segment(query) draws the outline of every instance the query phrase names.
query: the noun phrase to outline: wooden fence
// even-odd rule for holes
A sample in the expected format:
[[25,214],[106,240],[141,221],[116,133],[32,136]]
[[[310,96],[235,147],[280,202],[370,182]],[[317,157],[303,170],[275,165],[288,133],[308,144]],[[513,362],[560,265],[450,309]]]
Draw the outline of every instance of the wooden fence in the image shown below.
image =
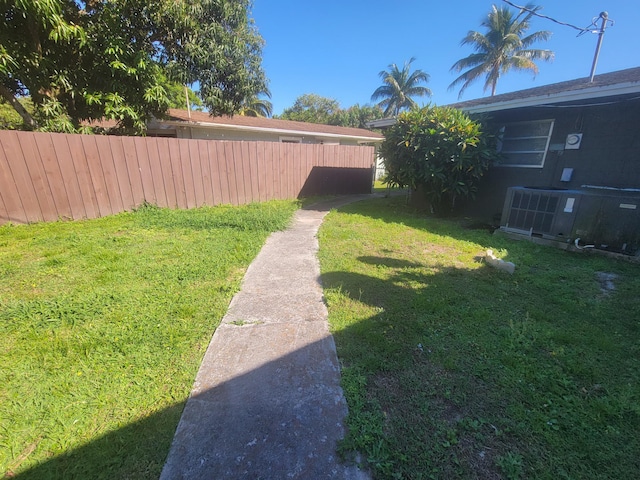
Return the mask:
[[[135,208],[145,202],[172,208],[191,208],[205,205],[240,204],[277,199],[296,199],[304,189],[314,193],[323,193],[322,186],[309,186],[313,169],[357,172],[361,191],[363,178],[370,188],[374,153],[374,147],[296,144],[269,142],[190,140],[184,139],[77,135],[8,131],[0,131],[0,224],[8,222],[25,223],[63,219],[95,218]],[[330,175],[314,175],[321,180],[329,185]]]

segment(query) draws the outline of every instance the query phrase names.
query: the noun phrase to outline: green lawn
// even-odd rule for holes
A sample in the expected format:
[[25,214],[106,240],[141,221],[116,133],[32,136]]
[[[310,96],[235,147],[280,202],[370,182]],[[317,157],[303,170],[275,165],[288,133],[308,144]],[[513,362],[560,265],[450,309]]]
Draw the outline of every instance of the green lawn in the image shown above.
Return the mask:
[[259,251],[269,233],[287,225],[298,203],[281,201],[241,207],[226,206],[182,211],[144,207],[137,211],[95,220],[0,227],[0,450],[0,476],[27,478],[129,479],[158,478],[183,407],[208,342],[239,285],[246,268]]
[[[548,479],[638,479],[640,468],[640,265],[594,255],[572,253],[493,235],[489,231],[464,229],[461,222],[440,220],[410,212],[403,198],[386,198],[352,204],[329,214],[320,230],[320,260],[331,325],[343,371],[343,385],[349,406],[348,434],[339,449],[346,458],[355,458],[356,451],[378,479],[523,478]],[[488,247],[499,257],[517,264],[514,276],[487,266],[480,258]],[[615,274],[614,290],[607,290],[598,272]]]

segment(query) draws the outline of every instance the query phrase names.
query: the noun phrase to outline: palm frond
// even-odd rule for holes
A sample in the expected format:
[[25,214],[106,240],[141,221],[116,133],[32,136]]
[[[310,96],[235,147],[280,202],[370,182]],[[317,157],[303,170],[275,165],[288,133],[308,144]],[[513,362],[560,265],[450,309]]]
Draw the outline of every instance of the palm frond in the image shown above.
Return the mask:
[[461,41],[461,45],[471,45],[477,53],[468,56],[454,63],[450,70],[458,72],[469,69],[460,75],[449,85],[449,90],[457,85],[463,84],[459,94],[459,99],[468,86],[481,77],[485,75],[484,91],[491,89],[492,95],[495,94],[497,82],[502,74],[508,72],[511,68],[529,70],[536,74],[539,68],[532,60],[552,60],[554,56],[553,52],[546,50],[527,49],[535,42],[547,40],[552,32],[541,31],[525,35],[530,26],[530,20],[541,7],[527,3],[526,10],[522,9],[515,15],[507,6],[499,7],[493,5],[488,15],[480,24],[487,30],[484,34],[479,32],[469,31]]
[[410,108],[417,104],[411,96],[429,96],[433,93],[429,89],[418,84],[423,83],[427,83],[430,77],[426,72],[419,70],[411,71],[411,65],[415,60],[414,56],[410,60],[405,62],[402,70],[395,64],[388,65],[388,70],[384,70],[378,73],[384,84],[377,88],[371,96],[372,101],[382,100],[377,105],[384,109],[384,115],[396,114],[403,109]]

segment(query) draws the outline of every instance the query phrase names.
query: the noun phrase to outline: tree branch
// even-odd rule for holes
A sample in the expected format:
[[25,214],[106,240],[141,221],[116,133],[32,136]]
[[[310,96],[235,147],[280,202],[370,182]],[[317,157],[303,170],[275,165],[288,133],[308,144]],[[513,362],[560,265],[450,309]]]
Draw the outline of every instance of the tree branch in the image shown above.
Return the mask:
[[38,129],[38,124],[32,116],[16,98],[10,90],[0,83],[0,94],[14,109],[21,117],[26,125],[27,125],[32,129]]

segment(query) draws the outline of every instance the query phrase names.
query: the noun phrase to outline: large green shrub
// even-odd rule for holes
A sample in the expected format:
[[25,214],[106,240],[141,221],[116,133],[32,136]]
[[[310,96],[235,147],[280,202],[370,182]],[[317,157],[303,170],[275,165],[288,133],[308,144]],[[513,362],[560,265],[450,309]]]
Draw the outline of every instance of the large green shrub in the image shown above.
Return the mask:
[[449,107],[434,107],[428,106],[399,114],[396,124],[385,132],[385,139],[381,146],[380,153],[384,159],[387,171],[387,181],[392,184],[411,187],[413,193],[412,198],[416,205],[429,205],[434,212],[443,214],[451,211],[460,199],[473,198],[477,190],[478,181],[483,175],[496,155],[489,136],[482,132],[480,123],[471,119],[465,112]]

